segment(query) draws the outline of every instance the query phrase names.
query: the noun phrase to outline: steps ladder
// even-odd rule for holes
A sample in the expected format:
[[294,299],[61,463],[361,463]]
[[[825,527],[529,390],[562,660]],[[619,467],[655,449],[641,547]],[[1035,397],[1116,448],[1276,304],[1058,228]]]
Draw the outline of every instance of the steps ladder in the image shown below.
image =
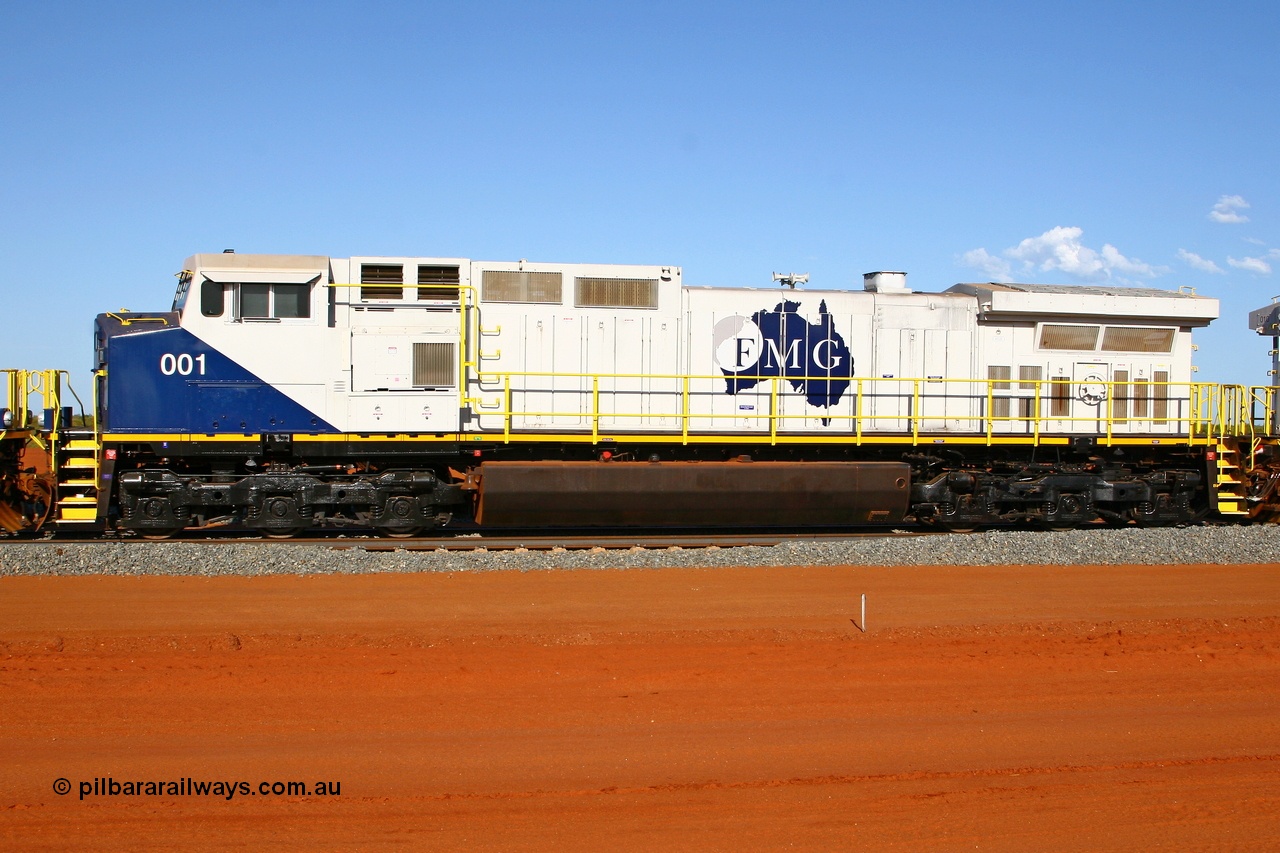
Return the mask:
[[1236,442],[1229,439],[1220,439],[1214,443],[1215,450],[1214,455],[1215,475],[1212,487],[1212,500],[1217,513],[1224,516],[1246,516],[1251,513],[1246,503],[1249,483],[1241,464],[1240,452]]
[[92,431],[78,432],[67,431],[62,434],[67,440],[59,448],[57,463],[57,475],[56,522],[59,527],[96,524],[98,518],[98,496],[101,450],[101,443]]

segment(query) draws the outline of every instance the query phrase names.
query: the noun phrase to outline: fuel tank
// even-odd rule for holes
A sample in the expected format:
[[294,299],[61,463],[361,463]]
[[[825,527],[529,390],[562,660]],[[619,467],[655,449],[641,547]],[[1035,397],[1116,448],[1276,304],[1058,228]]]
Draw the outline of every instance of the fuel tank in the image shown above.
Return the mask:
[[903,519],[909,505],[909,465],[889,462],[611,462],[490,462],[482,463],[477,521],[487,526],[591,526],[614,525],[659,526],[787,526],[897,523]]

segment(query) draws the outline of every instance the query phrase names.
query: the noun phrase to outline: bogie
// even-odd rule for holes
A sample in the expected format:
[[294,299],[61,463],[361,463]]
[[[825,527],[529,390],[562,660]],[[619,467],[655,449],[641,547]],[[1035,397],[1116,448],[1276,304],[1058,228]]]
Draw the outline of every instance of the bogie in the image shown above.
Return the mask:
[[457,487],[441,482],[433,472],[398,470],[357,474],[316,473],[310,465],[276,466],[273,470],[234,477],[202,471],[190,460],[181,474],[171,469],[145,469],[129,471],[118,478],[119,502],[122,508],[118,526],[147,537],[166,538],[181,529],[236,525],[256,531],[269,538],[291,538],[313,528],[370,526],[389,536],[415,535],[434,523],[437,516],[467,499]]

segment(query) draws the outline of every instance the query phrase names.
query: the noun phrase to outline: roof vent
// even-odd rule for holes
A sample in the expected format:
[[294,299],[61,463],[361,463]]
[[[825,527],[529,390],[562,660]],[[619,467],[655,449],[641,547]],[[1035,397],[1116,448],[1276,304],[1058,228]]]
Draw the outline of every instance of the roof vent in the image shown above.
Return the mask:
[[906,286],[906,273],[893,271],[877,271],[864,274],[864,290],[869,292],[890,293],[909,293],[913,292]]

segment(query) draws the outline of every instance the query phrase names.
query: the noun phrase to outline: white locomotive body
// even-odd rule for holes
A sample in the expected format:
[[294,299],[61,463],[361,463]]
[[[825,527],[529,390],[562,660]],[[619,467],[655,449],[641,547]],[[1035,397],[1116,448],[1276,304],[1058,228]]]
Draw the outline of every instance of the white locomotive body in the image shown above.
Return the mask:
[[[170,313],[100,314],[97,326],[99,422],[107,458],[129,463],[116,489],[122,527],[166,535],[184,527],[236,522],[286,535],[319,523],[365,524],[403,535],[459,512],[493,523],[674,523],[679,520],[803,523],[933,520],[959,527],[1040,518],[1059,525],[1109,517],[1171,522],[1193,518],[1207,498],[1199,461],[1169,461],[1192,447],[1204,457],[1206,416],[1226,392],[1192,382],[1192,330],[1217,317],[1217,300],[1188,293],[1118,287],[963,283],[936,294],[910,291],[903,272],[868,273],[858,290],[689,287],[677,266],[488,262],[436,257],[329,257],[221,253],[189,257]],[[1090,456],[1093,447],[1152,447],[1136,470]],[[99,501],[99,522],[116,506],[107,498]],[[1045,447],[1060,461],[1044,469]]]
[[[119,383],[154,385],[147,397],[165,401],[163,423],[130,413],[114,424],[107,406],[108,431],[132,431],[435,434],[557,433],[744,434],[839,436],[878,434],[1179,434],[1191,412],[1191,330],[1217,317],[1217,300],[1182,293],[1120,287],[962,284],[942,293],[912,293],[901,273],[869,273],[861,291],[684,287],[679,267],[475,262],[453,258],[351,258],[217,254],[189,258],[189,279],[175,303],[179,327],[210,350],[184,377],[157,358],[149,371],[130,367]],[[262,388],[291,399],[306,416],[272,418],[270,412],[210,408],[193,393],[233,381],[210,366],[213,352],[236,364]],[[199,357],[176,343],[159,355]]]

